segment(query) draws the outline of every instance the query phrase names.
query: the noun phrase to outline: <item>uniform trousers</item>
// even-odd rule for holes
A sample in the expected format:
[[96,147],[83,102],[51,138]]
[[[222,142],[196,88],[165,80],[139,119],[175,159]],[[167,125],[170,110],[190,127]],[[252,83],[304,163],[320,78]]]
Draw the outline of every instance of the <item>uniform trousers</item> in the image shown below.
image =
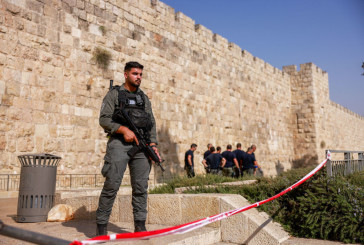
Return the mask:
[[111,138],[108,142],[104,165],[101,172],[105,178],[104,186],[100,195],[98,208],[96,212],[96,224],[108,224],[109,219],[116,196],[122,181],[123,176],[128,164],[129,166],[132,191],[132,203],[134,219],[140,221],[146,220],[147,214],[147,197],[148,181],[151,168],[151,164],[144,153],[145,152],[139,152],[131,159],[126,153],[132,148],[131,144],[126,143],[119,139]]
[[223,170],[223,175],[228,177],[232,177],[234,176],[234,172],[233,167],[224,167]]

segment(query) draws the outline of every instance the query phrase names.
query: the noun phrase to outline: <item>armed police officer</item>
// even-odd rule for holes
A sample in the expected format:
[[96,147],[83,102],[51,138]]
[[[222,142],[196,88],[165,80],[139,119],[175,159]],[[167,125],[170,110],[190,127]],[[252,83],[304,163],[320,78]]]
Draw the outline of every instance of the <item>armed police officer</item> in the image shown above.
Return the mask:
[[150,161],[142,150],[131,156],[129,151],[134,146],[139,144],[136,134],[131,130],[119,110],[125,110],[139,130],[140,128],[144,135],[148,140],[148,144],[153,147],[154,151],[158,154],[157,145],[155,120],[152,111],[151,103],[148,98],[139,87],[142,79],[143,66],[137,62],[128,62],[125,66],[124,71],[125,83],[120,86],[115,86],[108,92],[103,101],[100,113],[99,123],[109,135],[106,152],[104,159],[104,165],[101,171],[105,178],[104,186],[100,195],[98,208],[96,212],[97,235],[107,235],[107,226],[114,201],[122,181],[123,176],[127,166],[129,166],[132,189],[132,201],[134,220],[135,232],[146,231],[145,223],[147,214],[147,196],[148,180],[151,167]]

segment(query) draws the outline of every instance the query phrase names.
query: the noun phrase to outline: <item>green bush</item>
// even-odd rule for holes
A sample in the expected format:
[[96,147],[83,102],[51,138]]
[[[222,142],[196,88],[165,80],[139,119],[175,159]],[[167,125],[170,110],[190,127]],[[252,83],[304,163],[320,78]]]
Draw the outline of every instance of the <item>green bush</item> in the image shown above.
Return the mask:
[[364,187],[364,171],[360,172],[357,172],[349,176],[348,177],[348,181],[352,184],[360,187]]
[[302,237],[316,238],[341,241],[347,243],[352,243],[359,242],[364,243],[364,191],[363,186],[361,187],[352,184],[345,177],[328,178],[322,174],[320,174],[302,186],[299,195],[295,191],[290,195],[290,199],[286,198],[280,200],[282,206],[287,205],[290,209],[286,209],[284,215],[280,216],[280,222],[285,224],[294,235]]
[[[364,243],[364,177],[363,173],[358,173],[345,177],[338,176],[334,178],[326,177],[325,170],[322,170],[300,186],[277,199],[273,201],[260,206],[259,209],[266,212],[272,216],[275,221],[281,223],[285,229],[293,235],[299,237],[324,239],[329,240],[335,240],[347,243]],[[217,176],[206,179],[202,176],[190,179],[185,178],[175,179],[167,185],[161,188],[165,188],[169,193],[173,193],[175,188],[185,186],[199,186],[199,188],[190,190],[186,193],[226,193],[242,195],[252,203],[266,199],[275,195],[282,191],[299,180],[309,172],[312,168],[289,170],[274,178],[258,178],[257,184],[238,186],[225,186],[219,185],[210,188],[203,186],[209,184],[225,182],[229,180],[223,180]],[[229,181],[234,181],[237,179],[232,179]],[[161,189],[159,193],[163,193]]]

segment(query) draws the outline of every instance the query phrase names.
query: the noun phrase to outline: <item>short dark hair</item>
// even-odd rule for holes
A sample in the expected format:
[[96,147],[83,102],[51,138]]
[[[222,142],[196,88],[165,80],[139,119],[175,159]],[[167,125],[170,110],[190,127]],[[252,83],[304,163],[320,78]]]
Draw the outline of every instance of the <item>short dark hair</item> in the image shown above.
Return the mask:
[[236,147],[239,148],[241,148],[241,143],[237,143]]
[[210,152],[214,152],[216,150],[214,146],[211,146],[210,148]]
[[193,148],[197,147],[197,144],[193,143],[192,145],[191,143],[191,148]]
[[232,149],[232,145],[230,144],[228,144],[227,147],[227,149]]
[[129,71],[133,68],[138,68],[143,70],[144,66],[137,62],[133,61],[129,62],[127,62],[124,68],[124,73],[125,71]]
[[216,150],[219,151],[221,150],[221,147],[219,146],[217,146]]

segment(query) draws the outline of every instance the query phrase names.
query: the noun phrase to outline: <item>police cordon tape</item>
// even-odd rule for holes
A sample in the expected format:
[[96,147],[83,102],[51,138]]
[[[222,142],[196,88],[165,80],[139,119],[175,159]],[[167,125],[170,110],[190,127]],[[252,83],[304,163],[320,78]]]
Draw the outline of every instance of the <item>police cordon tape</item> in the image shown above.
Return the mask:
[[314,169],[300,180],[294,184],[274,196],[247,206],[232,210],[188,223],[172,227],[151,231],[140,232],[132,233],[128,233],[114,234],[102,236],[95,237],[87,240],[81,241],[74,240],[70,245],[80,245],[95,244],[108,241],[112,241],[119,240],[126,241],[146,239],[158,237],[175,234],[179,234],[186,233],[209,224],[226,218],[231,216],[259,206],[266,203],[278,198],[283,195],[297,187],[309,179],[325,165],[328,159],[330,159],[330,151],[326,155],[329,156]]

